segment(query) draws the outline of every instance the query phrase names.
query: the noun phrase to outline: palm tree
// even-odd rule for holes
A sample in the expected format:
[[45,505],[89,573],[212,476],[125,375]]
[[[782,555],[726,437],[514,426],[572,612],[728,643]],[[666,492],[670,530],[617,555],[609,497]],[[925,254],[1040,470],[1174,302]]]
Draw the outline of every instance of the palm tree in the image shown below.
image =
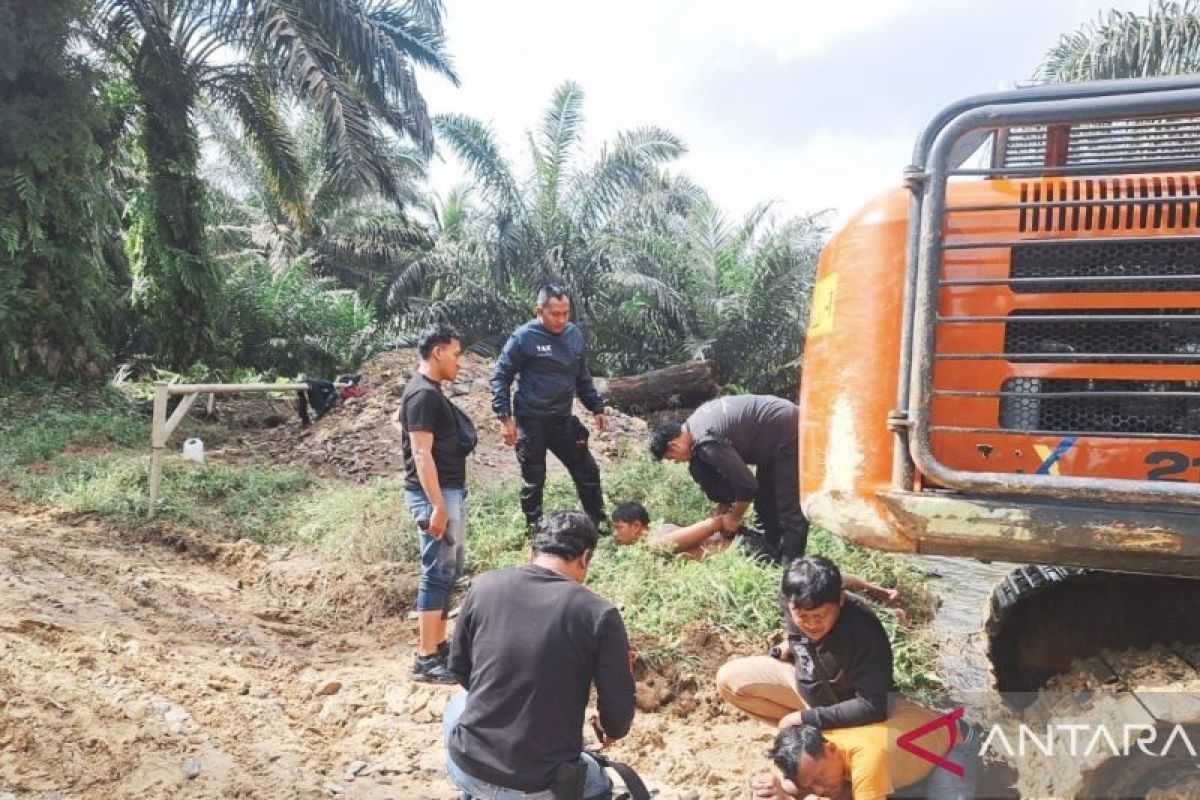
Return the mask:
[[119,68],[135,90],[142,115],[138,137],[148,180],[138,202],[131,246],[141,270],[141,302],[160,338],[157,349],[182,366],[201,356],[211,336],[204,307],[220,292],[220,274],[206,247],[203,212],[206,191],[197,171],[200,155],[195,118],[201,99],[234,114],[270,175],[275,195],[298,210],[303,204],[302,169],[278,106],[281,93],[295,98],[321,113],[323,154],[334,191],[375,191],[394,202],[402,202],[385,130],[430,154],[434,145],[432,124],[416,82],[414,64],[458,81],[445,51],[439,0],[254,0],[99,0],[91,44]]
[[614,246],[616,264],[632,264],[631,274],[650,269],[669,296],[656,310],[628,303],[611,308],[616,319],[604,319],[597,327],[597,351],[613,372],[626,373],[696,357],[716,359],[722,380],[749,390],[794,395],[814,273],[825,230],[820,215],[803,216],[776,223],[770,203],[758,204],[737,221],[731,220],[697,187],[677,181],[667,185],[650,206],[641,205]]
[[[528,315],[537,287],[551,282],[567,286],[575,300],[577,318],[586,326],[598,311],[597,304],[616,301],[623,291],[608,248],[625,204],[657,178],[660,166],[682,155],[685,147],[673,133],[653,126],[621,133],[588,162],[581,154],[583,90],[568,80],[557,88],[537,130],[528,135],[530,166],[522,177],[502,154],[495,132],[484,123],[464,115],[446,115],[434,120],[443,140],[473,174],[479,206],[470,216],[471,239],[443,242],[425,258],[417,260],[396,277],[390,296],[393,310],[415,323],[431,318],[448,319],[461,325],[472,339],[496,339]],[[641,290],[655,286],[653,277],[644,273]]]
[[282,194],[270,166],[249,145],[237,120],[215,108],[205,107],[203,128],[214,147],[214,157],[204,163],[213,209],[211,228],[218,260],[229,260],[253,253],[264,259],[274,272],[282,275],[301,257],[317,276],[331,278],[343,286],[367,291],[395,273],[405,263],[434,246],[429,232],[409,215],[404,207],[423,207],[428,200],[416,187],[425,179],[426,158],[419,150],[392,145],[389,157],[396,193],[404,202],[399,208],[377,191],[362,189],[340,190],[338,177],[323,156],[322,121],[312,112],[295,115],[287,133],[296,144],[299,192]]
[[1200,71],[1200,4],[1195,0],[1156,0],[1144,15],[1112,9],[1107,16],[1085,24],[1074,32],[1063,35],[1057,45],[1049,51],[1034,76],[1042,82],[1060,82],[1186,74]]

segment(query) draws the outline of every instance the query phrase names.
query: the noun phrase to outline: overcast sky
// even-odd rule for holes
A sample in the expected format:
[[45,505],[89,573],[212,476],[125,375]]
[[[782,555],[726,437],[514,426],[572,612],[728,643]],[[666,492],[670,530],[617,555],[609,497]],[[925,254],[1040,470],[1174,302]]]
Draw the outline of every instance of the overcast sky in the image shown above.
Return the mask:
[[[741,0],[740,4],[704,0],[447,0],[449,43],[463,86],[425,74],[421,85],[433,113],[460,112],[491,122],[514,161],[526,167],[525,132],[536,126],[555,86],[569,77],[584,87],[589,153],[619,130],[654,123],[680,135],[690,150],[677,167],[699,181],[722,207],[739,215],[759,200],[774,199],[784,214],[833,208],[845,215],[878,190],[897,184],[919,129],[940,107],[959,97],[997,89],[1004,81],[1025,81],[1060,35],[1114,6],[1143,12],[1147,1],[1113,0]],[[443,192],[465,175],[448,152],[432,171],[433,188]]]

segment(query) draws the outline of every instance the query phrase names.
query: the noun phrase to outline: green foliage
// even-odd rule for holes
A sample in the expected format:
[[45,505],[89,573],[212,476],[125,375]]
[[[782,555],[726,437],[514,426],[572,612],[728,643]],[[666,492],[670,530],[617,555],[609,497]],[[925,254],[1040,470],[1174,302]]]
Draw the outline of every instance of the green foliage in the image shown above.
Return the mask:
[[355,291],[339,288],[332,279],[313,277],[306,258],[299,258],[284,264],[279,272],[271,269],[265,259],[252,254],[232,264],[225,290],[226,302],[214,312],[214,321],[221,332],[216,344],[224,362],[282,375],[306,374],[327,377],[352,368],[366,357],[384,346],[384,338],[377,330],[373,314]]
[[68,32],[85,8],[78,0],[50,0],[40,3],[0,2],[0,378],[29,375],[98,378],[109,361],[109,337],[119,297],[117,279],[104,247],[118,223],[113,202],[106,189],[102,165],[105,155],[96,138],[106,122],[91,90],[96,81],[81,62],[67,53]]
[[0,471],[17,469],[52,457],[75,445],[95,445],[124,448],[148,444],[149,438],[149,420],[121,394],[113,388],[25,381],[19,384],[0,383]]
[[[414,64],[457,81],[445,50],[440,3],[358,2],[354,0],[304,0],[282,3],[271,0],[100,0],[87,33],[88,44],[137,94],[141,182],[132,204],[128,242],[134,270],[133,300],[152,339],[152,354],[173,368],[185,368],[196,359],[212,359],[215,330],[210,310],[221,305],[224,274],[210,252],[205,230],[206,188],[199,175],[199,148],[195,120],[202,101],[233,116],[247,149],[253,151],[272,200],[294,227],[307,235],[316,223],[308,212],[301,158],[280,106],[284,100],[295,100],[319,114],[318,134],[328,196],[377,193],[395,205],[407,201],[396,160],[397,140],[413,142],[425,157],[433,151],[432,125],[416,81]],[[341,229],[328,237],[340,249],[341,263],[352,263],[362,254],[344,242]]]
[[1145,14],[1115,10],[1061,37],[1059,42],[1046,55],[1034,76],[1042,82],[1061,82],[1190,74],[1200,71],[1200,4],[1195,0],[1153,0]]
[[426,256],[412,261],[395,277],[389,295],[389,307],[398,317],[401,328],[412,332],[434,318],[455,322],[470,341],[497,344],[512,328],[529,317],[536,290],[549,282],[564,285],[572,292],[578,321],[590,327],[601,307],[619,305],[628,294],[608,280],[612,270],[606,251],[607,236],[615,232],[621,204],[656,177],[658,168],[683,154],[683,145],[671,132],[651,127],[621,133],[588,162],[581,155],[583,89],[568,80],[556,90],[536,134],[529,137],[529,166],[523,179],[501,153],[496,135],[487,124],[463,115],[445,115],[436,120],[437,129],[447,145],[474,174],[480,207],[468,210],[464,226],[462,202],[455,207],[458,221],[453,233]]
[[572,290],[576,319],[587,332],[594,369],[601,374],[631,374],[697,357],[716,358],[723,378],[753,390],[794,395],[813,271],[824,230],[816,217],[799,218],[777,225],[764,205],[736,224],[730,223],[700,188],[686,178],[663,170],[685,150],[671,132],[651,127],[620,133],[590,163],[581,156],[583,91],[570,81],[558,86],[537,129],[528,136],[530,160],[523,174],[502,155],[495,132],[487,124],[460,114],[437,119],[438,132],[474,177],[474,185],[450,195],[436,215],[442,230],[431,252],[410,261],[393,281],[388,299],[401,333],[409,336],[432,318],[450,321],[477,347],[496,348],[514,327],[529,318],[537,288],[556,282]]

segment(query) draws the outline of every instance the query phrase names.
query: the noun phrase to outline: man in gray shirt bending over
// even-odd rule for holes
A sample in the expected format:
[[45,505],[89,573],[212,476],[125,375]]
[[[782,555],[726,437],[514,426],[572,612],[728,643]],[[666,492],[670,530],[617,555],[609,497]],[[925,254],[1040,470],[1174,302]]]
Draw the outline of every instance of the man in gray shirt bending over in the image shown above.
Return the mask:
[[721,515],[724,531],[733,534],[752,501],[766,540],[781,553],[784,564],[805,554],[808,523],[801,510],[799,499],[799,409],[795,404],[781,398],[764,395],[739,395],[719,398],[700,406],[682,425],[674,422],[659,423],[652,434],[650,448],[653,457],[689,464],[691,474],[711,501],[719,504],[715,515]]

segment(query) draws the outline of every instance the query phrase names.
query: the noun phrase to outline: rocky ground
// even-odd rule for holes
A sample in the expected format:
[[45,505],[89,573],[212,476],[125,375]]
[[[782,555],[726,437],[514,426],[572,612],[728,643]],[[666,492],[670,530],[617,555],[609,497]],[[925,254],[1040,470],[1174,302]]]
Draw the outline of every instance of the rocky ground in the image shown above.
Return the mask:
[[[0,498],[0,798],[392,798],[444,800],[457,796],[443,776],[438,719],[453,690],[411,683],[407,677],[413,632],[403,613],[411,593],[411,577],[378,567],[360,571],[167,527],[130,533],[87,518],[66,518],[17,506]],[[638,686],[641,703],[658,711],[640,714],[633,732],[611,755],[634,764],[662,798],[744,798],[750,774],[762,768],[770,731],[724,710],[708,685],[681,692],[652,677]]]

